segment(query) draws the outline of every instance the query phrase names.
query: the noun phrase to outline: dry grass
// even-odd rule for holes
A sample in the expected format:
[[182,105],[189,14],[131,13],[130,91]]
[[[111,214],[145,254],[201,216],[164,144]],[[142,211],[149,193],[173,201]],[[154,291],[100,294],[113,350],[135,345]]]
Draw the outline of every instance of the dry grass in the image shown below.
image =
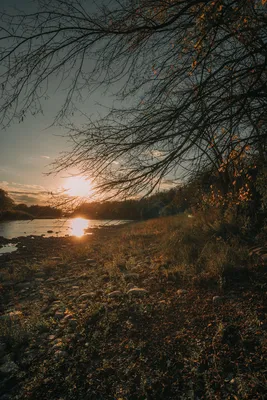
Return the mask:
[[248,249],[242,242],[240,238],[236,233],[238,227],[229,221],[221,221],[214,215],[206,215],[202,213],[193,217],[184,214],[173,217],[164,217],[134,224],[118,231],[117,235],[110,239],[101,250],[104,258],[108,254],[105,261],[106,268],[111,275],[116,275],[119,269],[124,268],[129,271],[138,270],[138,265],[141,269],[146,263],[153,267],[155,272],[160,270],[166,275],[189,284],[197,285],[205,283],[210,284],[211,282],[220,288],[225,284],[225,276],[237,269],[247,267]]

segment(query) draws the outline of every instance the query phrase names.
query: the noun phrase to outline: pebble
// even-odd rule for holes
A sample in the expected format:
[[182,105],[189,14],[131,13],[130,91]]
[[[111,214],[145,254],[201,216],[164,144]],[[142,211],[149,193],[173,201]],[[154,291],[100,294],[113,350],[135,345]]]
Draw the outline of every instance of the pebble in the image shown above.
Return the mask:
[[85,293],[79,296],[79,300],[87,299],[88,298],[92,298],[96,296],[96,293],[94,292],[88,292],[90,293]]
[[118,290],[117,291],[113,291],[113,292],[107,294],[108,297],[111,298],[118,297],[122,296],[122,292]]
[[67,352],[66,351],[58,350],[57,350],[54,355],[55,355],[56,358],[65,358],[67,356]]
[[127,280],[135,279],[139,279],[140,275],[137,273],[128,273],[124,275],[124,279]]
[[129,295],[133,295],[140,296],[147,295],[149,293],[146,289],[142,288],[134,288],[130,289],[127,293]]
[[61,342],[57,342],[59,343],[55,343],[52,348],[54,350],[56,350],[62,347],[63,345],[63,343]]
[[44,278],[45,277],[45,273],[43,272],[37,272],[35,275],[36,278]]
[[96,260],[92,259],[87,259],[86,258],[85,263],[92,264],[96,263]]
[[176,293],[179,295],[182,295],[188,293],[188,291],[184,289],[179,289],[179,291],[178,289]]
[[17,284],[16,285],[18,289],[27,289],[31,286],[31,282],[21,282]]
[[54,313],[54,318],[59,320],[63,318],[64,317],[64,313],[60,311],[56,311],[55,315]]
[[131,283],[128,283],[126,287],[128,291],[129,290],[133,288],[136,287],[133,283],[129,282]]
[[73,328],[77,327],[78,323],[76,319],[70,319],[69,322],[69,326]]
[[214,304],[218,304],[218,303],[222,302],[223,298],[224,297],[218,296],[214,296],[212,300]]
[[73,315],[72,314],[68,314],[64,316],[63,320],[66,321],[70,319],[73,319]]
[[7,315],[5,316],[9,319],[14,321],[15,320],[20,320],[18,319],[22,318],[23,314],[21,311],[13,311],[11,312]]

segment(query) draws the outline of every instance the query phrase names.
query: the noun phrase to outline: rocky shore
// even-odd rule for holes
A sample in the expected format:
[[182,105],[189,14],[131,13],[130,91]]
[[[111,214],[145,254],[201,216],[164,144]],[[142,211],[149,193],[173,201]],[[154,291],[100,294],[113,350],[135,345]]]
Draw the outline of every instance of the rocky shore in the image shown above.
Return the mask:
[[147,238],[144,244],[145,252],[139,253],[132,243],[122,256],[120,248],[124,228],[95,231],[92,235],[81,238],[19,238],[8,241],[1,237],[0,244],[17,243],[18,251],[0,256],[0,400],[40,399],[45,400],[96,399],[136,400],[147,399],[264,399],[266,394],[267,324],[266,287],[266,266],[256,267],[245,276],[239,276],[227,290],[222,293],[210,288],[197,288],[182,286],[178,279],[167,275],[161,261],[153,256],[154,242]]

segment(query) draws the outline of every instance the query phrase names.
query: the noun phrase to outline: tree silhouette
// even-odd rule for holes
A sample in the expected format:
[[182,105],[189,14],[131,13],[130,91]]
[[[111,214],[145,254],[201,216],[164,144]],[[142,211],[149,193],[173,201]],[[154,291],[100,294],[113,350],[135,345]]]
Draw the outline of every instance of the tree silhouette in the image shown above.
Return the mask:
[[0,188],[0,213],[4,211],[10,210],[13,206],[14,205],[14,201],[11,199],[6,191]]
[[31,13],[2,14],[1,23],[1,107],[2,124],[7,125],[16,118],[22,121],[28,112],[36,113],[42,111],[42,99],[47,96],[55,75],[60,86],[67,86],[65,100],[54,123],[67,123],[79,101],[99,87],[116,89],[117,103],[103,116],[92,117],[86,116],[87,122],[80,127],[68,122],[69,134],[74,143],[71,151],[62,155],[53,166],[56,172],[75,165],[81,172],[94,178],[100,190],[111,189],[115,194],[132,195],[144,191],[149,192],[156,188],[166,176],[181,176],[184,171],[192,172],[210,168],[220,170],[226,188],[230,179],[228,166],[232,163],[233,158],[238,159],[249,147],[251,153],[256,153],[262,162],[266,162],[267,90],[266,84],[267,46],[267,12],[265,0],[134,0],[116,1],[98,6],[76,0],[40,0],[38,9]]

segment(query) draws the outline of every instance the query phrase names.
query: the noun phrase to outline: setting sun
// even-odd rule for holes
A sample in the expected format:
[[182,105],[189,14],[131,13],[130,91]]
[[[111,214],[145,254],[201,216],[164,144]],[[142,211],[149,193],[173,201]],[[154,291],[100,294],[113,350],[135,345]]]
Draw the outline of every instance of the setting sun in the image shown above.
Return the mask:
[[71,177],[67,179],[64,185],[64,189],[65,189],[67,194],[70,196],[86,197],[91,194],[92,194],[92,186],[90,180],[80,176],[74,176],[76,177]]

